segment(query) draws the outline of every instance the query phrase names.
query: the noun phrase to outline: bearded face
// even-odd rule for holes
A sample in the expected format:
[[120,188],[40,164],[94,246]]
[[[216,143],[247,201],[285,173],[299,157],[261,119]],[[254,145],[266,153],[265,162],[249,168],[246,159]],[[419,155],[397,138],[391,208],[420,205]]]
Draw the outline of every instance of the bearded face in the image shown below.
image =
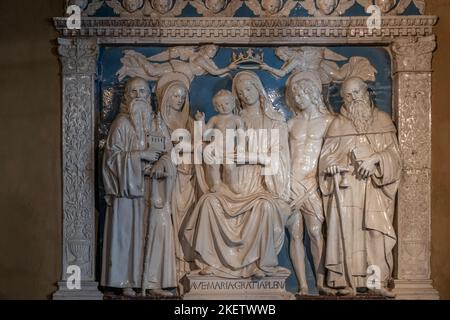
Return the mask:
[[355,100],[351,102],[351,103],[348,107],[349,115],[357,131],[361,133],[367,132],[371,125],[373,120],[372,107],[370,101]]
[[358,79],[351,79],[343,84],[342,94],[349,117],[358,132],[361,133],[367,132],[371,125],[373,121],[373,110],[372,103],[366,84],[362,80]]
[[144,150],[146,147],[146,132],[150,131],[150,126],[151,116],[149,110],[149,106],[146,100],[139,98],[132,100],[130,108],[130,115],[131,121],[136,133],[138,141],[139,149]]
[[151,123],[150,90],[146,81],[140,78],[132,78],[127,84],[125,91],[125,95],[124,104],[128,106],[128,112],[134,129],[138,138],[139,149],[145,149],[146,140],[145,133],[150,129]]

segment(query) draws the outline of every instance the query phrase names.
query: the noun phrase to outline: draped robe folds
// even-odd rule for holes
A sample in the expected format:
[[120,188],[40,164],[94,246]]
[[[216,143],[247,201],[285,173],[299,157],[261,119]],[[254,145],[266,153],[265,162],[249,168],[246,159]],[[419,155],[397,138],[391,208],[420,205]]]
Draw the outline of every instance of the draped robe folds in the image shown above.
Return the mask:
[[[395,128],[389,115],[377,109],[373,109],[373,121],[366,133],[358,133],[348,117],[347,110],[343,107],[340,114],[332,123],[327,134],[320,158],[319,169],[319,177],[320,187],[323,194],[327,223],[327,244],[325,265],[328,270],[328,285],[335,288],[351,286],[356,287],[366,287],[367,268],[371,265],[378,266],[381,272],[381,281],[387,281],[392,274],[393,262],[392,250],[396,242],[396,235],[392,224],[395,207],[395,199],[401,172],[401,160]],[[368,148],[379,155],[381,161],[377,166],[375,174],[367,180],[360,178],[356,173],[357,168],[351,155],[353,149],[360,146]],[[327,168],[333,165],[346,167],[350,170],[347,174],[349,188],[340,188],[342,213],[338,210],[332,177],[324,173]]]
[[[176,178],[172,195],[172,211],[173,223],[175,230],[175,250],[177,262],[177,275],[178,281],[187,273],[190,271],[190,267],[184,255],[182,239],[182,233],[186,219],[192,211],[196,202],[199,189],[197,185],[194,164],[182,164],[177,165],[176,171],[177,170]],[[186,128],[193,137],[194,125],[192,118],[188,118]]]
[[144,165],[140,158],[137,137],[132,124],[128,116],[120,113],[111,126],[104,153],[103,164],[103,173],[105,193],[105,198],[108,204],[105,221],[102,274],[101,285],[110,287],[123,288],[140,287],[143,265],[144,230],[145,220],[145,190]]
[[[270,129],[276,129],[280,129],[280,162],[279,171],[273,175],[262,175],[262,166],[249,164],[236,166],[238,185],[238,194],[224,192],[206,194],[201,197],[186,224],[183,241],[189,249],[185,253],[191,252],[189,259],[196,262],[199,267],[211,266],[215,275],[229,278],[250,277],[259,269],[268,275],[280,273],[290,274],[288,270],[278,267],[278,256],[283,244],[285,223],[290,213],[290,209],[283,199],[289,195],[289,155],[287,143],[287,124],[281,119],[274,120],[263,114],[263,129]],[[243,110],[241,114],[247,128],[262,129],[255,121],[256,117]]]
[[[160,289],[173,288],[177,286],[176,266],[175,251],[176,253],[175,232],[172,219],[173,212],[171,205],[163,208],[157,208],[152,204],[154,192],[153,187],[158,188],[164,202],[167,196],[171,199],[171,195],[166,194],[166,184],[171,177],[165,179],[159,180],[156,186],[150,182],[152,179],[148,177],[147,180],[148,192],[146,192],[147,203],[150,209],[150,216],[148,220],[145,256],[146,260],[144,264],[145,268],[145,281],[144,286],[148,289]],[[170,175],[175,175],[175,169],[170,156],[170,146],[168,153],[163,155],[155,164],[163,163],[165,172]],[[170,134],[164,122],[160,123],[160,129],[166,140],[170,142]],[[156,123],[153,123],[153,128],[156,128]]]

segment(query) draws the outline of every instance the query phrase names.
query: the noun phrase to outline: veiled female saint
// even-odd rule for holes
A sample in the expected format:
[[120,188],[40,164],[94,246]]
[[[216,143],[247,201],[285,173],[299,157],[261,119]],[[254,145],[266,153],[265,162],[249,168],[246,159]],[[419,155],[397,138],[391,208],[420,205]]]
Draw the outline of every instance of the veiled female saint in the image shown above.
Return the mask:
[[[188,92],[189,80],[181,74],[173,73],[172,76],[164,77],[158,82],[157,95],[159,112],[164,122],[168,129],[170,136],[176,129],[186,129],[190,132],[193,132],[193,121],[189,114],[189,101]],[[189,265],[186,261],[179,239],[179,233],[182,228],[183,222],[186,216],[192,211],[197,195],[194,166],[191,164],[179,164],[176,168],[177,170],[175,182],[171,196],[171,209],[175,235],[175,252],[177,268],[177,278],[178,282],[190,269]]]
[[184,233],[184,241],[189,247],[188,252],[194,253],[190,258],[195,261],[202,275],[214,275],[228,278],[251,277],[260,277],[283,274],[288,275],[289,271],[278,266],[278,255],[283,245],[285,224],[291,210],[285,203],[289,194],[289,155],[287,143],[287,127],[283,115],[274,109],[260,80],[254,72],[243,71],[237,74],[233,82],[233,92],[238,98],[242,110],[240,114],[247,129],[262,130],[270,134],[277,132],[282,143],[276,146],[270,145],[269,150],[278,148],[280,156],[278,170],[272,175],[263,175],[263,167],[269,164],[266,156],[259,157],[256,164],[236,165],[238,195],[223,191],[202,196],[188,220]]

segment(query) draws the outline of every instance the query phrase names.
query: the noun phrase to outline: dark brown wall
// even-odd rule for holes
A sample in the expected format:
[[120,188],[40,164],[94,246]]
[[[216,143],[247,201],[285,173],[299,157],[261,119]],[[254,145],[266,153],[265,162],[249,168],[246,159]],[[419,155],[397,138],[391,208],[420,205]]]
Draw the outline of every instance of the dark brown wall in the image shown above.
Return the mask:
[[60,15],[63,10],[63,0],[29,0],[27,1],[0,1],[0,99],[0,168],[0,298],[35,299],[44,299],[55,290],[54,283],[58,280],[60,269],[61,204],[60,107],[60,92],[59,61],[51,49],[55,47],[52,42],[57,36],[49,18]]
[[427,2],[427,14],[436,15],[440,18],[435,30],[437,36],[438,46],[433,63],[433,110],[432,114],[433,130],[433,144],[432,177],[433,181],[432,192],[432,278],[443,299],[450,299],[450,164],[450,67],[450,0],[433,0]]
[[[60,276],[61,204],[61,159],[60,152],[61,108],[59,66],[56,55],[52,52],[56,35],[48,18],[61,15],[63,9],[62,0],[29,0],[25,1],[0,1],[0,71],[0,136],[2,140],[0,146],[0,298],[45,299],[56,289],[54,285]],[[433,156],[432,277],[443,298],[450,299],[450,150],[449,136],[450,120],[450,61],[447,57],[450,51],[450,0],[432,0],[428,2],[428,14],[440,15],[440,20],[436,30],[439,46],[434,62],[433,115]]]

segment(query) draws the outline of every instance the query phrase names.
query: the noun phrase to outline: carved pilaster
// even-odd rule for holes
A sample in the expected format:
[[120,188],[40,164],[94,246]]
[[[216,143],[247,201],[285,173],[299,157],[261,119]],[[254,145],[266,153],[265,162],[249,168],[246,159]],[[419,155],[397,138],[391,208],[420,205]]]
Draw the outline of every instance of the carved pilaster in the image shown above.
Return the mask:
[[[54,294],[54,299],[95,298],[101,298],[102,294],[98,291],[95,279],[95,248],[96,244],[95,227],[95,182],[94,125],[94,111],[95,81],[98,49],[96,39],[59,39],[59,52],[62,68],[63,106],[62,115],[62,135],[63,183],[63,223],[62,274],[58,292]],[[68,290],[66,283],[68,277],[67,268],[74,265],[81,268],[81,290]]]
[[[420,38],[405,38],[394,41],[391,48],[394,60],[394,86],[396,109],[395,116],[399,133],[399,141],[403,159],[403,168],[401,184],[399,189],[398,202],[397,229],[398,235],[396,288],[399,298],[438,298],[437,292],[432,289],[430,277],[431,237],[431,65],[433,52],[436,46],[435,36]],[[425,286],[429,287],[427,291],[423,291]]]

